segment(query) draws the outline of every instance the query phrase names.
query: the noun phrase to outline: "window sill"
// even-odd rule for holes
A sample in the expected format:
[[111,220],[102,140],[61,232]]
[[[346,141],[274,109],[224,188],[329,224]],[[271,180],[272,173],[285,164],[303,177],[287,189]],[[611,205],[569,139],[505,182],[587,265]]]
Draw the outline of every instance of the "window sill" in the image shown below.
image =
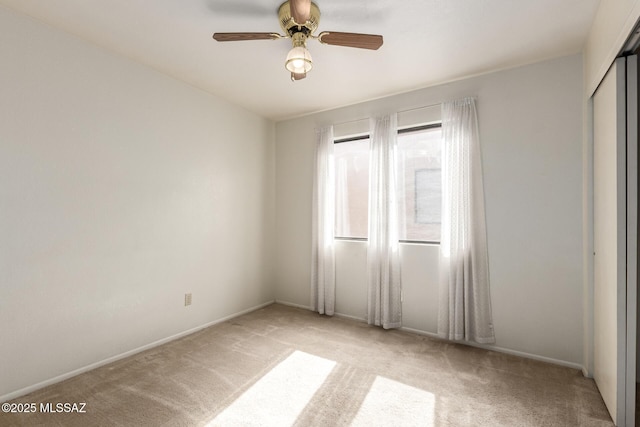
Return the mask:
[[[439,246],[441,242],[429,241],[425,241],[403,240],[398,241],[402,244],[421,245]],[[345,237],[334,237],[334,241],[338,241],[359,242],[367,242],[368,240],[367,238]]]

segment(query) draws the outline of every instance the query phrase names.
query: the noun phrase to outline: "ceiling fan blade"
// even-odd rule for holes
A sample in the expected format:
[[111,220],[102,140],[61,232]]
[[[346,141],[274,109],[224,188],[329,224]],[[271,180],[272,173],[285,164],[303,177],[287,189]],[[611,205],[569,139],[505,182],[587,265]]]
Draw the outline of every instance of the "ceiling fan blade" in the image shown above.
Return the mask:
[[310,19],[311,7],[311,0],[289,0],[290,8],[291,15],[297,24],[302,25],[306,23]]
[[297,73],[291,72],[291,80],[294,81],[300,80],[306,78],[306,73]]
[[328,32],[323,32],[318,35],[318,40],[322,43],[332,45],[377,50],[383,43],[383,38],[381,35],[361,34],[356,33],[334,32],[326,31]]
[[219,42],[236,41],[261,40],[266,40],[282,38],[279,34],[275,33],[257,33],[214,33],[212,38]]

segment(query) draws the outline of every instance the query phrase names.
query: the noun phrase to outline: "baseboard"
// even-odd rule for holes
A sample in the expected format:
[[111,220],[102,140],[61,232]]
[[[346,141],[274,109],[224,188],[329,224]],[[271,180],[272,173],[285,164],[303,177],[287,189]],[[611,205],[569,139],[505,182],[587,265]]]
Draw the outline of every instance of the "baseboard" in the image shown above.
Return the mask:
[[[280,300],[276,300],[275,303],[296,308],[307,310],[312,311],[314,310],[309,306],[293,303],[286,301]],[[366,322],[366,319],[360,317],[338,313],[334,313],[334,316],[360,322]]]
[[116,355],[69,372],[7,394],[0,396],[0,402],[6,402],[40,389],[73,377],[111,363],[147,350],[167,343],[194,333],[206,328],[260,309],[272,304],[276,301],[272,300],[264,303],[241,311],[190,329],[157,341],[153,342],[123,353]]
[[335,316],[341,318],[343,318],[363,323],[367,323],[367,319],[363,317],[359,317],[340,313],[335,313]]
[[[455,341],[457,343],[487,350],[493,351],[525,358],[544,362],[575,369],[583,372],[583,366],[580,364],[562,360],[520,351],[496,346],[494,345],[480,344],[472,342],[463,342]],[[434,333],[411,328],[403,327],[400,330],[434,338],[443,339]]]
[[312,311],[312,308],[309,306],[307,306],[290,302],[276,299],[275,302],[275,303],[283,305],[307,310]]

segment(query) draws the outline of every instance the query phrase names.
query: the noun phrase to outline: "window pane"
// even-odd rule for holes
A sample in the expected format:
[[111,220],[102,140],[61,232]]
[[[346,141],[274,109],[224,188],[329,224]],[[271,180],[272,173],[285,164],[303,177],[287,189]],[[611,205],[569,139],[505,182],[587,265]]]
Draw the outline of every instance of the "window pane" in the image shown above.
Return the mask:
[[417,169],[415,172],[415,183],[416,223],[421,224],[440,224],[441,220],[441,202],[442,198],[441,183],[441,169],[428,169]]
[[405,240],[436,242],[440,241],[442,191],[441,186],[441,127],[398,135],[399,186],[405,190],[400,195],[403,199],[399,205],[400,211],[400,239]]
[[368,200],[369,160],[369,139],[335,143],[334,148],[336,183],[336,204],[335,237],[366,238],[368,233]]

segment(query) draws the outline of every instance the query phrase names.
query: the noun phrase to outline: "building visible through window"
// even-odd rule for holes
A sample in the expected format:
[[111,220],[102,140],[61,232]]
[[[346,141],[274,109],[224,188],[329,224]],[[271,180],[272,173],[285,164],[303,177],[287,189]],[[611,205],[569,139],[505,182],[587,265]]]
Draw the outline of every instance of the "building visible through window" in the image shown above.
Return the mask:
[[[441,150],[442,138],[440,125],[436,124],[400,130],[398,136],[398,187],[400,230],[400,239],[405,241],[426,242],[440,242],[441,202],[442,197],[441,182]],[[369,137],[365,135],[336,141],[334,148],[336,183],[336,205],[335,236],[339,238],[361,239],[367,238],[368,226],[369,158]]]

